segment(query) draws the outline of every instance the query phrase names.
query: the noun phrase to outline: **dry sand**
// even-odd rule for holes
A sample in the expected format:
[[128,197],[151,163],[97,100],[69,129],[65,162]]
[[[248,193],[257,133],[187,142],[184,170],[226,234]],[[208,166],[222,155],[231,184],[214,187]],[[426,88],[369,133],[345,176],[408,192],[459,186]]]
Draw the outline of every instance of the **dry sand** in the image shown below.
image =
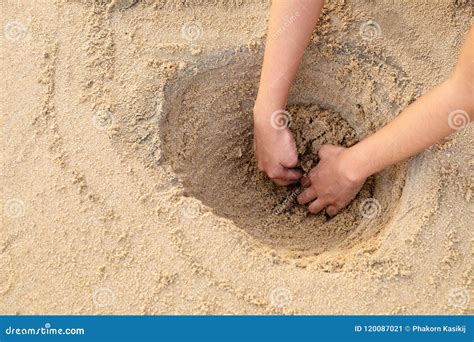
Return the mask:
[[[251,110],[258,84],[269,5],[266,1],[60,0],[3,1],[0,7],[3,87],[0,94],[2,138],[1,201],[3,208],[0,232],[0,314],[473,314],[473,169],[474,165],[472,124],[416,157],[371,177],[354,202],[337,217],[310,216],[293,201],[298,188],[275,188],[256,170],[252,149]],[[351,145],[390,121],[407,105],[448,75],[456,60],[464,36],[473,21],[472,1],[364,1],[329,1],[310,44],[290,98],[291,129],[295,132],[302,168],[306,170],[317,161],[313,152],[324,142]]]

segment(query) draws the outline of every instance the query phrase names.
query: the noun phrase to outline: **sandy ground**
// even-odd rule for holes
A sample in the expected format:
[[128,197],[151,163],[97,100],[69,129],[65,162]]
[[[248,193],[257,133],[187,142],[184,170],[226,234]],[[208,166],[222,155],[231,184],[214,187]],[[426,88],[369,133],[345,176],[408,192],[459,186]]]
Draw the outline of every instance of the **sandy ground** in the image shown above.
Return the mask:
[[[0,314],[473,314],[473,273],[473,131],[472,124],[418,156],[373,177],[352,205],[337,218],[310,217],[293,202],[296,189],[276,189],[256,171],[252,153],[251,109],[257,88],[269,6],[266,1],[60,0],[6,1],[0,3],[1,43],[1,153]],[[305,168],[315,162],[311,152],[326,141],[350,145],[385,124],[406,106],[449,74],[464,36],[472,22],[473,4],[470,0],[404,1],[364,1],[329,1],[313,38],[291,95],[292,125]]]

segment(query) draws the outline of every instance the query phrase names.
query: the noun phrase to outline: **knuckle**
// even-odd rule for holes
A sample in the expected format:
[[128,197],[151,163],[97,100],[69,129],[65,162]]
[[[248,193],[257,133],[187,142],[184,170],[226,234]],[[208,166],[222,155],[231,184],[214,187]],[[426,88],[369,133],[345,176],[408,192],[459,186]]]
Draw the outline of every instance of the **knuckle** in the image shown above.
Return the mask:
[[271,169],[267,171],[267,174],[269,178],[273,179],[277,177],[277,173],[276,170],[272,169]]
[[300,205],[301,204],[305,203],[306,199],[306,195],[307,194],[303,193],[301,194],[297,197],[297,200]]
[[342,199],[338,198],[334,200],[334,206],[339,210],[345,206],[350,201],[348,201],[344,199]]
[[287,161],[288,167],[293,167],[297,165],[298,161],[298,157],[296,155],[292,155],[288,157]]

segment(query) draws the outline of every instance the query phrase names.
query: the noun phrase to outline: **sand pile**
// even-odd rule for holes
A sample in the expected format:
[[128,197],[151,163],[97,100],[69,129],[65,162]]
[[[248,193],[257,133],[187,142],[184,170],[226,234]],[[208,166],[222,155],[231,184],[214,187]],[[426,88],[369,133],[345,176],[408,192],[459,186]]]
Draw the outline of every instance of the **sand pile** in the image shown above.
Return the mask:
[[[45,314],[257,314],[280,313],[319,314],[439,314],[472,312],[473,269],[472,210],[472,125],[418,156],[373,176],[352,204],[337,217],[311,216],[293,201],[297,188],[276,188],[256,170],[252,147],[251,110],[257,89],[269,4],[265,1],[70,0],[66,1],[2,2],[1,66],[7,87],[0,93],[3,161],[1,179],[3,215],[0,230],[0,313]],[[471,1],[393,1],[328,1],[291,92],[289,109],[303,169],[308,170],[317,160],[314,151],[325,142],[349,146],[389,122],[406,106],[449,74],[464,36],[473,20]]]

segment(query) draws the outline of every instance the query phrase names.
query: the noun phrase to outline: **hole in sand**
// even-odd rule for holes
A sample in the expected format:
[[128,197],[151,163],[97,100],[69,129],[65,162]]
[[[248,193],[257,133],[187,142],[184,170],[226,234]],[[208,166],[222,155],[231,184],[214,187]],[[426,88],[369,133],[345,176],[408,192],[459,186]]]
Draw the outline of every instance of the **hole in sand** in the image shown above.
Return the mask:
[[[161,134],[163,157],[172,167],[183,183],[186,196],[193,196],[212,209],[215,214],[232,220],[237,226],[268,246],[295,257],[320,254],[332,250],[348,249],[379,234],[393,214],[398,202],[404,182],[405,171],[404,167],[391,168],[376,176],[369,179],[353,202],[337,216],[330,219],[323,214],[313,215],[308,213],[306,207],[298,205],[295,200],[298,187],[284,188],[275,186],[257,169],[253,149],[252,109],[257,80],[256,69],[246,68],[247,72],[236,75],[236,69],[232,67],[224,68],[185,77],[173,85],[161,123]],[[316,151],[324,143],[349,146],[357,142],[359,135],[342,115],[331,109],[324,109],[314,104],[296,104],[288,106],[292,119],[290,128],[295,135],[302,168],[307,172],[317,161]],[[377,202],[376,215],[364,215],[361,205],[374,197]]]

